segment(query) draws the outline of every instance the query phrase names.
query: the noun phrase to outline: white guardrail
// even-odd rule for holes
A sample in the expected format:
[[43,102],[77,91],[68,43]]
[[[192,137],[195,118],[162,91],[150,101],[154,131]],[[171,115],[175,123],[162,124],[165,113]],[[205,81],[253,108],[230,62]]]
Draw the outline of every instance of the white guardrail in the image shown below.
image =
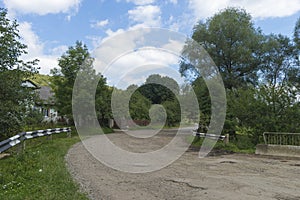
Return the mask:
[[71,129],[70,127],[66,127],[64,128],[56,128],[52,129],[40,130],[24,132],[20,133],[5,140],[0,142],[0,153],[1,153],[7,150],[12,147],[17,145],[26,140],[38,137],[49,136],[53,135],[51,134],[64,133],[62,132],[68,133],[68,136],[71,136]]
[[209,138],[215,140],[221,140],[223,141],[226,137],[227,136],[221,135],[209,134],[205,133],[201,133],[194,131],[193,132],[193,136],[194,136],[202,138]]

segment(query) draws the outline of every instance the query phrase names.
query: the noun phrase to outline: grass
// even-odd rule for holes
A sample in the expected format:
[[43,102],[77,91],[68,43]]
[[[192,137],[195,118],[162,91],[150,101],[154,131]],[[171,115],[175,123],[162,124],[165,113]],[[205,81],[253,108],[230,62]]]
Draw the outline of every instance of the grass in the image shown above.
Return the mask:
[[88,199],[86,195],[79,192],[79,187],[73,180],[66,167],[64,157],[71,146],[80,141],[78,135],[73,131],[71,138],[67,138],[65,133],[55,134],[51,140],[49,140],[45,137],[38,138],[26,141],[26,148],[24,152],[19,154],[14,153],[10,156],[0,160],[0,199],[27,200],[33,200],[37,199],[42,200],[84,200]]
[[[238,135],[236,141],[230,141],[230,143],[229,144],[225,144],[223,141],[219,141],[215,144],[214,149],[221,150],[225,150],[234,152],[239,153],[247,153],[252,154],[250,153],[255,153],[255,145],[251,143],[251,140],[246,136]],[[187,142],[190,143],[192,147],[198,147],[202,146],[203,140],[203,138],[197,139],[196,140],[195,136],[188,136],[187,138]]]

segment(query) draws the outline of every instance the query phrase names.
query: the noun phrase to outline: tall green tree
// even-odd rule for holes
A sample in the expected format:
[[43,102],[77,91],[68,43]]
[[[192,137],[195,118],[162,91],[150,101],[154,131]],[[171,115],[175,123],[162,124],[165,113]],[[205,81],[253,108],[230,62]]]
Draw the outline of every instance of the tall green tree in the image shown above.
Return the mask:
[[294,31],[294,40],[297,50],[298,48],[298,54],[300,50],[300,18],[298,18],[298,19],[295,26]]
[[34,65],[39,61],[35,60],[27,62],[23,61],[20,57],[25,54],[27,54],[27,46],[20,42],[20,37],[18,28],[18,24],[16,20],[11,21],[7,18],[7,10],[0,8],[0,81],[0,137],[9,135],[11,133],[16,135],[16,131],[20,131],[25,122],[27,108],[32,104],[32,99],[34,95],[33,91],[28,88],[22,86],[23,81],[30,78],[32,74],[38,72]]
[[113,116],[118,125],[122,128],[126,126],[131,126],[130,119],[136,121],[138,125],[143,125],[138,123],[140,120],[140,122],[145,121],[143,122],[149,121],[149,110],[151,106],[151,101],[145,97],[137,90],[139,86],[135,85],[131,85],[125,90],[123,90],[115,88],[114,89],[112,97],[112,102],[111,102],[113,110]]
[[[298,19],[295,26],[294,31],[294,43],[295,51],[296,65],[297,65],[299,69],[300,67],[300,18],[298,18]],[[297,79],[296,78],[294,82],[298,82],[298,87],[300,91],[300,78]],[[297,76],[300,77],[300,73],[299,70]],[[295,74],[295,73],[296,72],[292,73]]]
[[148,99],[149,99],[152,104],[161,104],[165,109],[167,115],[166,118],[166,125],[169,126],[173,126],[178,125],[181,119],[181,112],[179,102],[177,98],[179,94],[179,86],[177,82],[173,79],[169,77],[165,76],[162,76],[158,74],[151,74],[146,80],[144,84],[140,87],[139,87],[137,91],[142,95]]
[[[82,102],[78,103],[78,107],[90,106],[90,104],[94,102],[98,118],[102,123],[110,117],[109,100],[111,92],[106,84],[106,80],[101,74],[97,74],[92,65],[93,65],[94,58],[92,58],[89,52],[87,47],[81,42],[77,41],[75,45],[70,47],[61,57],[59,60],[59,65],[60,69],[54,68],[51,72],[53,76],[52,81],[52,88],[54,92],[55,96],[56,104],[58,111],[61,116],[66,116],[69,120],[73,121],[72,110],[72,94],[75,80],[79,72],[82,78],[84,78],[80,81],[86,88],[86,90],[82,90],[75,102]],[[95,99],[89,94],[88,90],[93,88],[93,80],[99,80],[97,87],[95,88],[96,94]]]
[[168,100],[162,103],[163,107],[165,108],[166,114],[166,125],[170,127],[177,126],[178,126],[181,121],[181,113],[179,101],[176,99],[172,101]]
[[[230,134],[239,128],[239,130],[245,130],[252,138],[254,143],[259,142],[260,137],[264,131],[288,131],[293,132],[298,130],[296,125],[299,120],[299,103],[296,99],[299,94],[299,87],[300,73],[299,63],[295,62],[295,58],[299,58],[299,52],[300,20],[298,20],[295,27],[294,43],[287,37],[280,35],[262,35],[259,29],[255,29],[250,15],[244,10],[233,8],[228,8],[216,14],[212,17],[198,23],[194,28],[192,38],[208,52],[222,76],[227,92],[227,115],[223,131]],[[193,81],[193,87],[198,97],[200,109],[205,115],[210,115],[210,100],[208,90],[202,78],[209,81],[209,71],[199,71],[197,68],[203,64],[207,64],[203,52],[194,42],[187,41],[182,54],[183,58],[180,68],[181,74],[189,78]]]
[[[255,28],[250,15],[244,9],[228,8],[221,11],[205,21],[200,21],[193,29],[192,39],[202,45],[207,52],[208,52],[222,76],[226,88],[234,88],[247,85],[248,84],[256,84],[258,79],[257,74],[258,68],[261,43],[261,35],[260,30]],[[185,76],[189,76],[191,71],[198,71],[193,69],[198,66],[188,64],[189,60],[193,60],[193,63],[201,63],[203,58],[196,52],[194,52],[194,46],[187,42],[182,55],[185,59],[181,64],[180,72]],[[202,74],[197,74],[196,78]]]
[[296,125],[299,120],[299,108],[297,99],[297,95],[299,95],[300,69],[295,60],[295,47],[292,42],[288,37],[280,35],[268,35],[264,43],[263,54],[262,61],[263,59],[263,65],[261,66],[262,78],[262,83],[257,91],[258,91],[258,96],[264,97],[263,99],[267,106],[265,114],[272,125],[267,128],[273,131],[279,131],[292,132],[296,131],[295,123]]
[[177,94],[178,96],[179,92],[179,87],[176,81],[173,79],[167,76],[163,77],[161,75],[157,74],[151,74],[146,80],[145,84],[142,85],[138,90],[142,95],[149,99],[150,99],[153,104],[160,104],[168,100],[175,100]]
[[72,116],[72,92],[74,84],[77,74],[79,71],[81,66],[84,64],[85,60],[90,59],[90,54],[86,46],[81,42],[77,41],[75,45],[70,47],[61,57],[58,61],[59,69],[55,68],[51,70],[51,74],[53,75],[52,84],[51,86],[55,95],[55,99],[56,105],[60,115],[65,116],[69,119],[73,119]]
[[102,76],[104,75],[98,74],[98,77],[99,81],[97,86],[96,93],[95,103],[96,111],[99,123],[103,126],[107,126],[109,122],[109,121],[112,117],[111,104],[111,97],[113,89],[113,88],[108,86],[106,80],[106,78]]
[[129,111],[130,115],[133,120],[150,120],[149,113],[149,112],[151,105],[151,101],[145,97],[137,90],[137,86],[133,85],[132,85],[127,88],[127,92],[132,92],[132,90],[136,90],[132,93],[129,104]]
[[289,38],[280,34],[278,35],[273,34],[265,36],[265,40],[262,47],[262,59],[261,57],[262,62],[260,67],[260,71],[261,79],[264,84],[268,84],[272,87],[277,87],[288,83],[292,84],[294,77],[299,69],[295,64],[294,60],[295,58],[294,46]]
[[297,88],[297,80],[299,80],[299,68],[296,64],[295,59],[295,53],[293,44],[289,38],[285,36],[272,34],[264,36],[264,42],[261,50],[262,54],[261,59],[262,61],[259,70],[260,79],[258,87],[241,88],[228,91],[228,112],[238,120],[235,126],[244,127],[251,136],[254,143],[258,143],[262,137],[263,132],[267,131],[280,132],[295,132],[300,131],[298,127],[300,116],[299,103],[297,100],[297,96],[299,93],[299,88]]

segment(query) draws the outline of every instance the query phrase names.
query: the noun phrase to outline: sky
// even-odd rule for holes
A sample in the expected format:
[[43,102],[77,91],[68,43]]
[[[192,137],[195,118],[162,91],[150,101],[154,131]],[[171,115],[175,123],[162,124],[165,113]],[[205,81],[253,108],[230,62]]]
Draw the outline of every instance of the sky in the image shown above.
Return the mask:
[[[286,35],[292,37],[293,31],[296,21],[300,15],[300,0],[221,0],[167,0],[163,1],[153,0],[53,0],[49,1],[35,0],[0,0],[0,7],[6,8],[10,19],[17,19],[22,40],[28,47],[28,54],[23,56],[23,60],[31,60],[35,58],[39,59],[40,74],[49,74],[51,68],[57,67],[59,57],[71,46],[75,44],[76,40],[83,41],[88,47],[90,51],[94,51],[105,41],[119,33],[124,33],[129,30],[146,27],[157,27],[167,29],[178,32],[188,37],[191,36],[193,27],[197,21],[206,19],[224,8],[233,6],[246,9],[247,12],[251,14],[256,27],[260,27],[265,34],[273,33]],[[118,45],[127,45],[130,37],[119,41]]]

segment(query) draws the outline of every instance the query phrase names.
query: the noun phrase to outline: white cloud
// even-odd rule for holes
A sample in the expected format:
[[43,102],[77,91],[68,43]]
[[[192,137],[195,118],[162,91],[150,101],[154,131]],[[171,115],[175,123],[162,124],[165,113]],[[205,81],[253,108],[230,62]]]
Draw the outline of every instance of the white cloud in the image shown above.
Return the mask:
[[58,63],[57,59],[62,55],[62,53],[66,51],[68,47],[66,46],[58,46],[50,50],[49,49],[50,54],[45,54],[44,51],[45,46],[43,42],[40,41],[40,39],[33,30],[32,28],[32,24],[27,22],[23,22],[19,24],[19,29],[22,43],[27,45],[27,50],[28,54],[25,54],[21,56],[21,60],[22,59],[26,61],[30,61],[36,59],[40,60],[38,64],[38,67],[40,67],[40,73],[45,74],[49,74],[51,69],[55,67],[58,67]]
[[93,35],[88,35],[90,36],[86,36],[86,39],[90,40],[92,43],[94,49],[98,47],[100,46],[98,45],[100,45],[102,41],[102,37],[101,36]]
[[171,30],[175,31],[179,31],[180,26],[179,19],[176,19],[176,22],[173,15],[171,15],[168,20],[167,20],[163,23]]
[[54,14],[59,13],[76,13],[80,4],[81,0],[52,0],[48,1],[44,0],[4,0],[4,4],[7,9],[13,12],[15,12],[25,14],[32,13],[40,15],[44,15],[52,13]]
[[222,9],[229,7],[238,7],[246,9],[254,18],[259,18],[280,17],[284,17],[289,16],[294,14],[300,10],[300,1],[298,0],[254,0],[248,1],[226,0],[209,0],[211,1],[203,0],[189,0],[189,9],[193,10],[194,14],[197,19],[204,19],[211,16]]
[[[184,36],[178,37],[176,33],[157,29],[139,29],[131,27],[127,31],[123,29],[119,29],[115,32],[110,29],[106,30],[107,37],[102,39],[102,44],[92,53],[95,58],[94,66],[97,72],[101,72],[107,79],[109,84],[125,88],[132,83],[139,84],[143,82],[150,72],[154,73],[163,74],[167,70],[159,71],[159,68],[163,67],[173,71],[175,66],[178,66],[179,58],[177,54],[180,52],[186,39]],[[144,69],[144,73],[139,72]],[[159,36],[160,40],[155,39]],[[174,71],[178,72],[178,68]]]
[[28,22],[23,22],[19,24],[19,28],[20,34],[22,38],[22,42],[27,45],[28,48],[27,51],[30,52],[30,56],[36,57],[37,56],[43,51],[44,45],[44,44],[39,41],[39,37],[33,32],[32,28],[32,24]]
[[170,77],[177,81],[180,85],[181,84],[185,81],[184,80],[180,75],[177,69],[162,65],[153,63],[155,64],[144,65],[138,66],[137,65],[129,70],[123,72],[122,75],[118,76],[118,79],[115,80],[115,82],[114,86],[121,89],[125,89],[130,85],[134,84],[139,85],[145,83],[146,79],[152,74],[158,74],[162,76],[165,76]]
[[128,3],[130,2],[135,4],[136,5],[144,5],[151,4],[155,2],[155,0],[126,0],[127,4]]
[[50,50],[51,55],[60,55],[60,56],[67,51],[69,47],[66,45],[63,45],[55,47]]
[[164,49],[166,49],[170,51],[177,52],[181,52],[184,46],[184,43],[181,42],[177,40],[172,40],[170,39],[166,44],[161,47]]
[[[178,64],[178,57],[173,54],[163,51],[159,49],[151,48],[147,48],[138,50],[119,55],[121,56],[116,58],[112,64],[108,66],[104,72],[104,76],[108,78],[109,84],[114,85],[119,87],[117,88],[125,88],[132,84],[139,84],[143,83],[148,76],[152,73],[162,74],[161,68],[168,69],[170,71],[174,71],[174,68],[170,67]],[[130,79],[126,79],[126,77]],[[135,77],[131,78],[128,77]]]
[[69,21],[67,22],[71,21],[72,16],[71,15],[67,15],[65,19],[67,20],[65,21]]
[[112,29],[108,29],[104,32],[107,34],[107,37],[106,37],[102,40],[103,42],[107,40],[108,39],[109,39],[115,36],[124,32],[126,31],[123,29],[119,29],[115,31],[111,30]]
[[100,28],[105,26],[108,25],[109,21],[108,19],[104,19],[106,20],[97,21],[91,24],[91,27],[94,28]]
[[151,5],[145,5],[143,6],[138,6],[133,9],[128,11],[129,16],[129,20],[133,20],[131,21],[133,22],[146,27],[152,26],[153,27],[159,27],[161,24],[161,11],[159,6]]

